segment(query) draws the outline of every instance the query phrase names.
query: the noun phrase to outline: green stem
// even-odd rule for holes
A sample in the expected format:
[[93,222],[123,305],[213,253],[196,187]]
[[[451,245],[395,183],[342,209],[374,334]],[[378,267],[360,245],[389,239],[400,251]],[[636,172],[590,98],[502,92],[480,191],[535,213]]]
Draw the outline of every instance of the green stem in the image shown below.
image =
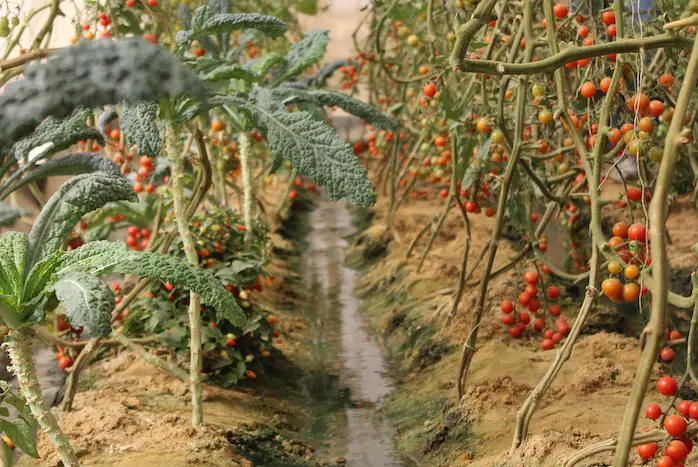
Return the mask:
[[65,467],[73,467],[79,465],[77,457],[66,436],[62,431],[56,419],[47,404],[42,395],[32,358],[31,341],[29,334],[25,331],[11,330],[4,343],[11,360],[10,369],[17,379],[21,391],[34,417],[57,449]]
[[626,465],[639,413],[660,345],[663,339],[669,296],[669,267],[666,246],[666,236],[665,221],[668,208],[667,199],[672,187],[672,177],[679,150],[679,138],[697,77],[696,69],[698,64],[698,36],[694,41],[692,50],[686,70],[686,74],[678,96],[675,112],[668,130],[656,185],[649,212],[650,234],[652,241],[652,271],[656,286],[652,291],[651,311],[647,344],[643,350],[633,386],[620,429],[613,462],[613,467],[622,467]]
[[253,225],[254,205],[252,173],[250,165],[250,159],[251,143],[249,135],[243,131],[239,136],[239,158],[241,165],[241,170],[243,185],[244,206],[245,238],[245,244],[249,246],[253,232]]
[[[199,263],[194,240],[189,228],[184,196],[184,170],[183,163],[178,146],[177,136],[172,124],[167,124],[167,147],[171,165],[172,179],[172,191],[175,209],[175,216],[179,233],[187,260],[191,265],[198,266]],[[190,292],[189,314],[190,330],[190,383],[192,402],[192,424],[196,429],[203,424],[203,412],[202,397],[203,389],[201,379],[202,357],[201,351],[202,343],[201,331],[200,298],[198,294]]]

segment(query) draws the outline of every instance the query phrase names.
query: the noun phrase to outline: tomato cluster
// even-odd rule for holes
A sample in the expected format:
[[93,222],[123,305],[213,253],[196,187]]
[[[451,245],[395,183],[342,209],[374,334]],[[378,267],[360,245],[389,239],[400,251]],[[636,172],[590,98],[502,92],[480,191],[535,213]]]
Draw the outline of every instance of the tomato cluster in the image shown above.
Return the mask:
[[[692,450],[695,438],[687,433],[688,420],[698,420],[698,402],[687,400],[682,400],[677,404],[672,406],[664,413],[658,404],[651,404],[645,408],[645,415],[648,419],[662,421],[662,427],[670,437],[665,443],[661,443],[663,454],[657,460],[657,467],[683,467],[686,459]],[[658,381],[656,385],[658,392],[665,396],[674,397],[678,389],[678,385],[672,376],[663,376]],[[649,460],[655,459],[660,451],[660,444],[655,442],[638,445],[637,450],[640,459]],[[668,414],[675,410],[676,414]]]
[[611,276],[603,281],[601,285],[603,294],[616,303],[627,302],[635,302],[643,294],[647,293],[647,288],[638,284],[641,279],[641,268],[651,265],[651,255],[647,230],[645,225],[641,223],[635,223],[630,226],[623,222],[618,222],[613,227],[613,237],[608,240],[608,245],[616,251],[620,261],[609,261],[607,268]]
[[[561,289],[555,285],[548,286],[544,297],[540,294],[537,286],[540,279],[539,273],[535,271],[528,271],[523,275],[523,279],[526,284],[525,288],[520,292],[517,298],[518,308],[514,301],[507,299],[502,302],[500,308],[503,314],[502,323],[508,326],[508,334],[513,338],[519,338],[532,322],[534,331],[543,333],[543,339],[541,346],[543,350],[551,350],[569,333],[570,329],[566,319],[562,314],[562,308],[556,303],[548,304],[547,313],[541,307],[541,300],[548,301],[555,301],[561,297]],[[557,331],[551,328],[546,329],[548,322],[552,322],[555,318],[554,325]]]

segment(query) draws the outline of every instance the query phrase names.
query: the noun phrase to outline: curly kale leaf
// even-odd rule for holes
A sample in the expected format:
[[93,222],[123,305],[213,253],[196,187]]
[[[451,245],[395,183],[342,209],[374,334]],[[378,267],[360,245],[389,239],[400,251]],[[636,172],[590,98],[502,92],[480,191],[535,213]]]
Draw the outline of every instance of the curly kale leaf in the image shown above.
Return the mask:
[[324,57],[329,39],[329,30],[310,30],[307,35],[300,41],[292,46],[286,57],[287,66],[282,75],[282,79],[286,79],[290,77],[295,77],[308,67],[313,65],[318,62]]
[[111,201],[127,200],[134,201],[138,199],[129,182],[124,177],[101,174],[85,174],[73,178],[64,183],[45,205],[39,214],[29,235],[29,250],[27,255],[26,274],[43,257],[51,255],[60,248],[75,225],[84,215],[101,207]]
[[52,118],[45,121],[32,133],[14,144],[13,149],[14,157],[19,160],[26,156],[30,150],[45,145],[49,146],[42,153],[42,158],[67,148],[81,140],[93,139],[103,145],[104,140],[101,134],[95,129],[87,125],[87,119],[92,114],[92,110],[80,108],[74,110],[70,115],[64,118]]
[[285,33],[288,27],[284,22],[274,17],[262,15],[255,13],[217,13],[208,6],[203,6],[196,9],[189,25],[190,29],[188,30],[179,31],[176,36],[176,42],[181,45],[188,43],[193,40],[221,33],[228,33],[236,30],[249,29],[255,29],[271,37],[277,37]]
[[40,165],[32,164],[27,164],[18,170],[3,184],[4,186],[0,193],[0,198],[3,198],[12,192],[28,184],[50,176],[55,176],[76,175],[94,172],[99,172],[115,176],[120,175],[119,167],[109,159],[98,153],[71,153],[62,157],[49,160]]
[[44,63],[34,63],[28,66],[23,79],[8,85],[0,99],[0,148],[32,132],[45,117],[61,118],[69,114],[77,107],[91,108],[121,101],[154,101],[166,96],[182,94],[205,100],[206,88],[194,74],[164,48],[140,39],[84,41],[61,52]]
[[52,285],[51,290],[55,292],[57,298],[63,305],[65,312],[73,326],[77,327],[86,326],[91,337],[106,336],[111,333],[111,314],[115,304],[114,294],[107,284],[92,274],[77,272],[66,275]]
[[235,299],[211,273],[198,267],[190,265],[182,260],[172,256],[158,253],[146,253],[131,254],[115,263],[114,270],[121,273],[129,273],[139,277],[146,277],[168,282],[188,289],[200,295],[202,303],[213,307],[217,312],[219,319],[225,319],[237,327],[241,327],[246,322],[246,315],[237,303]]
[[158,103],[141,101],[133,104],[124,101],[120,118],[120,126],[124,133],[126,140],[128,146],[136,145],[139,154],[155,157],[159,154],[162,148],[162,141],[157,123],[157,118],[159,111]]
[[274,98],[271,92],[263,88],[257,88],[248,100],[224,96],[212,99],[217,103],[227,103],[235,106],[249,116],[265,137],[272,150],[272,171],[279,167],[283,159],[290,161],[295,172],[311,177],[317,184],[326,186],[331,200],[346,198],[355,205],[370,206],[376,201],[367,172],[354,153],[352,146],[339,138],[333,127],[323,121],[316,119],[311,113],[304,111],[290,112]]

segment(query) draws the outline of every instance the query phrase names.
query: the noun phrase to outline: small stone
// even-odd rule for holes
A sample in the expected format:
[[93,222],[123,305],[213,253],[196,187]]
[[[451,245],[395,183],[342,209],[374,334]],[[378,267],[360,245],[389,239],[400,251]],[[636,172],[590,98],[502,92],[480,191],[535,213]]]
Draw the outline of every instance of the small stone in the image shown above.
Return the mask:
[[141,402],[136,398],[134,397],[127,397],[121,401],[122,405],[131,410],[141,410],[142,406]]

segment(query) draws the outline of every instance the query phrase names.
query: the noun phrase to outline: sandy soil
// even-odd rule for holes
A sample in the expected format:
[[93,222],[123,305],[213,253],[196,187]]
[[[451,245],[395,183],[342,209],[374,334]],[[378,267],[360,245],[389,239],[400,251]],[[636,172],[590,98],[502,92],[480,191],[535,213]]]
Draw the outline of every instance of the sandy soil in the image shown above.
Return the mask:
[[[462,221],[456,209],[450,213],[420,273],[415,269],[427,241],[427,236],[420,241],[409,262],[405,261],[405,252],[414,235],[442,208],[444,200],[407,201],[395,217],[395,227],[402,242],[389,241],[386,255],[368,269],[359,288],[360,292],[376,291],[382,296],[373,300],[378,332],[384,334],[390,351],[400,346],[402,337],[392,337],[395,316],[407,312],[409,317],[400,323],[405,335],[429,327],[436,329],[427,342],[445,341],[452,351],[432,365],[418,372],[408,372],[395,398],[408,398],[428,394],[430,398],[444,401],[441,412],[418,412],[414,420],[400,419],[401,404],[395,403],[394,417],[400,422],[398,445],[428,465],[443,465],[544,467],[558,465],[580,448],[614,436],[617,432],[639,358],[638,340],[633,336],[603,333],[583,336],[551,388],[541,402],[531,422],[529,438],[513,457],[508,457],[517,410],[552,362],[555,353],[540,351],[539,340],[511,339],[501,323],[497,306],[501,299],[514,297],[515,271],[492,280],[488,290],[488,303],[479,334],[478,350],[471,366],[466,393],[460,402],[456,401],[455,380],[459,359],[459,349],[469,329],[470,313],[478,292],[476,287],[466,288],[457,315],[450,326],[442,327],[451,306],[450,295],[456,284],[464,245]],[[698,220],[685,199],[677,199],[672,206],[668,227],[674,243],[669,246],[670,262],[676,268],[696,267],[698,257],[690,247],[695,243]],[[385,243],[391,236],[384,227],[388,200],[380,196],[371,226],[359,241],[361,250],[373,243]],[[471,264],[489,239],[495,220],[480,216],[469,216],[472,235]],[[441,440],[444,426],[448,427],[449,409],[455,404],[462,424],[467,425],[467,440]],[[665,407],[669,401],[654,390],[654,383],[668,368],[657,365],[646,403],[655,402]],[[494,268],[508,261],[514,254],[505,240],[501,242]],[[578,465],[607,465],[611,458],[608,453],[586,459]],[[413,445],[425,432],[428,443],[438,440],[438,449],[425,449],[425,443]],[[397,355],[409,359],[419,354],[418,346]],[[429,416],[442,419],[433,428],[424,427]],[[621,188],[609,181],[603,190],[609,194]],[[604,299],[592,316],[611,304]],[[653,426],[645,419],[641,419],[637,429]],[[693,452],[686,465],[698,462],[698,456]],[[631,465],[639,465],[638,457],[632,452]],[[482,269],[481,265],[472,277],[478,279]],[[397,362],[399,368],[410,367],[403,362]],[[386,280],[398,276],[400,281]]]

